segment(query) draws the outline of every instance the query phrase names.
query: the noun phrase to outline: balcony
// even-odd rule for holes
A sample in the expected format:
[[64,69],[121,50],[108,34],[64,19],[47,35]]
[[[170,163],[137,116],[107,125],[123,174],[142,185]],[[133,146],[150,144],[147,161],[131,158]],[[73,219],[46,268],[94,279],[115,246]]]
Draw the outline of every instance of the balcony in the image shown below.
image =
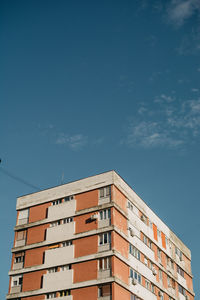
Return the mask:
[[50,299],[63,300],[73,300],[73,296],[71,295],[69,296],[65,296],[53,298]]
[[65,224],[64,224],[53,227],[51,227],[47,229],[46,240],[49,243],[54,243],[67,240],[72,239],[74,232],[75,223],[73,222]]
[[112,300],[112,296],[110,295],[108,296],[98,297],[98,300]]
[[100,252],[109,251],[111,248],[111,244],[109,243],[101,245],[98,246],[98,252]]
[[108,270],[99,270],[98,273],[98,279],[103,279],[111,277],[111,269],[106,269]]
[[76,206],[76,202],[75,200],[71,200],[57,205],[50,206],[48,209],[48,220],[49,222],[55,220],[61,219],[72,216],[75,214]]
[[106,227],[110,226],[111,222],[111,219],[102,219],[104,220],[99,220],[98,223],[98,229],[105,227]]
[[26,239],[19,239],[21,240],[16,240],[15,243],[15,247],[18,247],[25,246],[26,242]]
[[14,263],[13,266],[12,270],[18,270],[23,268],[23,262],[18,262],[20,263]]
[[[64,270],[66,271],[61,271],[53,273],[50,273],[44,274],[43,281],[43,288],[44,292],[50,292],[58,290],[63,290],[70,289],[72,285],[73,281],[73,270]],[[65,299],[69,299],[71,298],[67,298]],[[63,296],[62,299],[64,299]],[[70,296],[65,296],[68,297]]]
[[12,294],[13,293],[20,293],[21,291],[21,285],[17,285],[19,286],[12,286],[11,289],[10,293]]
[[74,257],[74,247],[75,246],[71,245],[70,246],[53,249],[47,250],[45,252],[45,266],[46,268],[54,266],[61,265],[69,264],[72,260]]
[[98,204],[101,205],[106,203],[110,203],[111,199],[111,197],[109,194],[108,196],[102,197],[99,198],[99,200]]

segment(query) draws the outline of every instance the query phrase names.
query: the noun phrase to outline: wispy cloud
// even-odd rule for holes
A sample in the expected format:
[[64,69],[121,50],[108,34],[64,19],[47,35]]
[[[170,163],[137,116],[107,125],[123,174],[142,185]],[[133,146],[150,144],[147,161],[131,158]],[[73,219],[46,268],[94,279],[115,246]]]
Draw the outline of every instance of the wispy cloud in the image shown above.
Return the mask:
[[83,134],[79,134],[71,135],[72,136],[62,133],[61,134],[60,133],[56,139],[56,144],[65,145],[69,146],[70,148],[74,150],[78,150],[83,147],[83,146],[87,144],[88,139],[87,136],[81,135]]
[[[145,148],[166,147],[171,149],[182,148],[188,143],[193,143],[200,138],[200,99],[195,99],[183,101],[179,101],[173,96],[168,96],[163,94],[153,100],[155,105],[154,109],[142,106],[138,110],[137,116],[129,122],[127,137],[121,142],[131,147],[141,147]],[[159,98],[162,101],[158,101]]]
[[179,27],[183,25],[187,19],[189,19],[193,14],[198,13],[199,15],[200,11],[200,1],[198,0],[171,0],[167,10],[168,21],[175,25]]

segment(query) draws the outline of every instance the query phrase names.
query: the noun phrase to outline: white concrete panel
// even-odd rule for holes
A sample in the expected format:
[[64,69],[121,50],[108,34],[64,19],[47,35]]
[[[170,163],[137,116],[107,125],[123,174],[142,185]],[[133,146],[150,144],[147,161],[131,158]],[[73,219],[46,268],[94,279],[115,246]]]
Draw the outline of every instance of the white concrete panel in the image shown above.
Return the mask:
[[43,279],[43,288],[44,292],[50,292],[58,290],[62,290],[69,289],[71,286],[73,282],[73,270],[65,270],[67,271],[63,271],[52,273],[50,273],[44,274]]
[[48,228],[47,230],[46,239],[47,243],[54,243],[67,240],[72,239],[74,232],[75,223],[73,222],[65,224],[64,224],[53,227]]
[[104,270],[98,271],[98,279],[102,279],[107,278],[111,276],[111,269],[107,269],[109,270]]
[[135,285],[134,286],[131,282],[132,280],[130,279],[130,289],[132,293],[137,295],[139,297],[146,300],[157,300],[157,296],[155,295],[151,292],[142,286],[142,285],[138,283]]
[[151,249],[146,245],[138,238],[135,236],[131,239],[131,243],[145,255],[151,260],[154,261],[155,259],[154,255],[154,251]]
[[110,219],[107,219],[103,220],[99,220],[98,223],[98,229],[105,227],[110,226],[111,220]]
[[12,294],[13,293],[20,293],[21,291],[21,286],[22,285],[18,286],[11,287],[10,293]]
[[183,277],[178,273],[177,274],[178,284],[179,282],[181,286],[182,285],[186,290],[187,288],[187,286],[185,278]]
[[104,173],[86,178],[76,181],[51,188],[35,193],[22,196],[17,199],[17,209],[20,209],[39,204],[49,202],[49,201],[80,193],[88,191],[94,189],[96,189],[113,184],[113,177],[114,171],[111,171]]
[[75,214],[76,206],[76,201],[75,199],[57,205],[53,205],[48,208],[48,222],[61,219],[72,216]]
[[23,268],[23,262],[18,262],[20,263],[15,263],[13,264],[13,268],[11,269],[15,270],[18,270]]
[[133,256],[130,253],[129,256],[130,267],[148,279],[153,282],[156,283],[156,276],[153,275],[152,270],[151,270],[144,264],[137,259]]
[[18,247],[25,246],[26,242],[26,240],[24,239],[22,240],[16,240],[15,243],[15,247]]
[[110,201],[110,196],[106,196],[108,197],[99,198],[99,200],[98,204],[101,205],[107,203],[111,202]]
[[179,294],[179,300],[186,300],[185,296],[180,293]]
[[99,245],[98,248],[98,252],[100,252],[107,251],[111,249],[111,244],[107,243],[109,244],[101,245]]
[[53,249],[47,250],[45,252],[45,262],[44,264],[46,268],[50,268],[48,267],[63,265],[71,263],[71,262],[74,257],[74,245],[70,245],[70,246]]
[[106,296],[102,297],[98,297],[98,300],[111,300],[112,299],[111,296]]

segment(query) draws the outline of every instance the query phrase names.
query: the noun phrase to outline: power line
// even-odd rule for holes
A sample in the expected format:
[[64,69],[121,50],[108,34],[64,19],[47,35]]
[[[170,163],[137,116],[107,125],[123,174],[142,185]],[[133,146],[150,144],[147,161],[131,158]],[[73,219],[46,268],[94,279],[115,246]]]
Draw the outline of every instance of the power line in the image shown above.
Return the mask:
[[[11,178],[28,186],[37,190],[37,191],[40,190],[38,191],[42,190],[38,187],[34,185],[33,185],[25,180],[17,176],[9,171],[5,170],[4,168],[0,167],[0,171]],[[0,158],[0,162],[1,164],[1,160]]]

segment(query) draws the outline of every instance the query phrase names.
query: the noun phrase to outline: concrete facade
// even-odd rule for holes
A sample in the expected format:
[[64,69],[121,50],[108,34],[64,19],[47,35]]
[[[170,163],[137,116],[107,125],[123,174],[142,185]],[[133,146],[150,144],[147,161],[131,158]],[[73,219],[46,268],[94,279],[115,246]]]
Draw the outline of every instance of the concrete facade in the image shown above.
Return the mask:
[[80,300],[84,299],[99,300],[175,300],[194,299],[191,266],[191,252],[182,242],[126,183],[114,170],[102,174],[83,179],[35,193],[17,198],[17,217],[15,229],[15,235],[11,268],[9,273],[10,281],[7,299],[20,300],[41,300],[45,299]]

